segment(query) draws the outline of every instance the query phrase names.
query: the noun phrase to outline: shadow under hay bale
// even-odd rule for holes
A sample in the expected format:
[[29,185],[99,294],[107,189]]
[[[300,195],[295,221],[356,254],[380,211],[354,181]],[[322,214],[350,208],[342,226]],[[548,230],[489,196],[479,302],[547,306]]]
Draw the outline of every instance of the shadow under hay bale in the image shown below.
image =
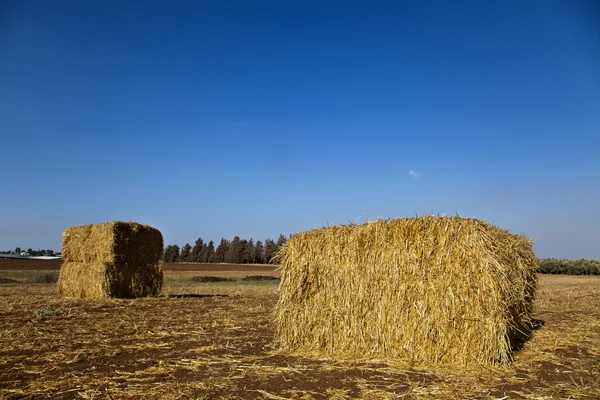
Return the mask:
[[59,273],[57,272],[53,272],[51,273],[47,273],[35,276],[30,278],[25,281],[28,283],[51,284],[54,284],[58,282],[59,277]]
[[493,364],[510,362],[514,343],[521,343],[532,329],[532,307],[537,284],[536,271],[538,266],[530,240],[475,219],[427,216],[317,229],[294,235],[278,254],[282,276],[279,300],[276,309],[276,339],[284,350],[297,354],[318,355],[341,359],[348,358],[400,360],[418,365]]
[[253,275],[242,278],[242,280],[247,281],[270,281],[279,280],[279,278],[273,276],[263,275]]
[[159,261],[163,248],[162,234],[155,228],[133,222],[116,222],[70,227],[64,232],[62,250],[63,260],[58,283],[58,293],[65,297],[94,299],[111,297],[124,298],[155,296],[161,292],[163,281],[163,273]]
[[230,278],[211,276],[195,276],[191,278],[192,281],[200,283],[205,283],[224,282],[230,282],[234,281],[234,280]]
[[164,297],[167,297],[165,298],[184,299],[201,299],[205,298],[224,297],[229,297],[229,295],[223,294],[170,294]]

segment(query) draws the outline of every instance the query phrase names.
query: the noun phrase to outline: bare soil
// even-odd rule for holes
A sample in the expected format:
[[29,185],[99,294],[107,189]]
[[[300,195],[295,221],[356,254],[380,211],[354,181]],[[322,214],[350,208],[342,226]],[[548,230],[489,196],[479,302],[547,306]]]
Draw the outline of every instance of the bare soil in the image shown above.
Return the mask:
[[[600,277],[541,276],[536,308],[539,327],[517,355],[512,366],[493,368],[426,369],[403,364],[361,360],[351,363],[289,355],[279,352],[275,343],[272,312],[277,300],[277,284],[188,283],[182,286],[166,286],[164,297],[129,300],[76,301],[58,298],[53,285],[7,284],[0,285],[0,398],[73,399],[132,399],[136,398],[165,399],[193,398],[200,399],[446,399],[450,398],[495,399],[600,399]],[[197,266],[164,266],[166,280],[185,280],[192,276],[215,276],[278,275],[272,266],[249,266],[247,271],[220,269],[203,265]],[[50,270],[45,263],[39,270]]]
[[46,260],[24,259],[4,259],[0,258],[0,270],[59,270],[62,263],[62,259]]

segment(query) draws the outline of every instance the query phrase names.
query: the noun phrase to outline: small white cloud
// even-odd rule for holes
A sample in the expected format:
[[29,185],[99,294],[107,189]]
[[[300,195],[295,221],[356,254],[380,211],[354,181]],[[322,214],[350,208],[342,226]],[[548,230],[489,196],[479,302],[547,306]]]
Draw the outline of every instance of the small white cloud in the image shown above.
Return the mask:
[[411,170],[410,172],[409,170],[409,175],[413,177],[414,179],[418,180],[420,176],[420,174],[415,171]]

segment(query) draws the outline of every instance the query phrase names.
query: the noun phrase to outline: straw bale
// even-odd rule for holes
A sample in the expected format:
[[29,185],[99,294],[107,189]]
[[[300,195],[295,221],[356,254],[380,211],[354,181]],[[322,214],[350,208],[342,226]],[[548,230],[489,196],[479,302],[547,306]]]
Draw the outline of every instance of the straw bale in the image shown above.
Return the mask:
[[359,225],[346,225],[314,230],[294,235],[278,254],[281,273],[280,295],[276,310],[276,337],[282,349],[293,353],[345,359],[384,359],[402,361],[418,365],[489,364],[505,363],[511,360],[513,348],[527,338],[532,326],[532,308],[537,282],[536,274],[537,262],[529,239],[475,219],[426,216],[382,221]]
[[132,222],[112,221],[114,222],[69,227],[63,234],[62,255],[64,261],[69,262],[89,263],[140,264],[153,264],[159,261],[163,248],[163,240],[161,232],[150,226]]
[[65,297],[84,298],[96,298],[117,297],[124,298],[154,296],[159,294],[162,288],[163,274],[159,262],[163,247],[162,234],[155,228],[133,222],[116,222],[70,227],[63,234],[62,252],[64,261],[61,267],[58,285],[59,294]]

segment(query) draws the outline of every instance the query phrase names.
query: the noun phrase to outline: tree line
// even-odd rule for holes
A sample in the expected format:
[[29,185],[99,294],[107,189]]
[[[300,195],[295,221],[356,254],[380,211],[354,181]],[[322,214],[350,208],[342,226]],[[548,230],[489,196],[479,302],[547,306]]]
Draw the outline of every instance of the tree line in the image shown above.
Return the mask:
[[600,275],[600,261],[594,260],[589,260],[583,259],[575,260],[557,259],[552,258],[548,259],[539,259],[539,267],[538,272],[544,274],[556,274],[579,275]]
[[[288,240],[282,233],[277,240],[267,239],[263,242],[259,240],[255,242],[251,239],[247,240],[236,236],[230,241],[222,238],[217,247],[212,240],[207,243],[201,238],[197,239],[193,247],[188,243],[181,247],[177,245],[168,245],[164,250],[162,258],[165,262],[225,263],[242,264],[266,264],[271,262],[279,250]],[[538,273],[547,274],[590,275],[600,275],[600,261],[583,259],[573,260],[546,258],[539,259]],[[25,252],[30,256],[52,256],[62,254],[49,249],[34,250],[30,248],[26,250],[18,247],[13,250],[0,251],[0,254],[20,254]]]
[[19,255],[24,252],[28,254],[30,256],[53,256],[57,254],[60,254],[60,252],[56,253],[52,250],[48,249],[34,250],[30,248],[26,250],[19,248],[21,247],[16,247],[14,251],[9,250],[7,251],[0,251],[0,254],[14,254]]
[[180,248],[178,245],[169,245],[164,249],[163,256],[163,262],[184,262],[207,263],[257,264],[264,264],[271,263],[274,257],[282,246],[286,243],[287,239],[282,233],[277,240],[267,239],[263,242],[259,240],[255,242],[252,238],[248,240],[236,236],[231,240],[221,239],[220,243],[215,247],[215,243],[212,240],[207,243],[201,238],[197,239],[192,247],[188,242]]

